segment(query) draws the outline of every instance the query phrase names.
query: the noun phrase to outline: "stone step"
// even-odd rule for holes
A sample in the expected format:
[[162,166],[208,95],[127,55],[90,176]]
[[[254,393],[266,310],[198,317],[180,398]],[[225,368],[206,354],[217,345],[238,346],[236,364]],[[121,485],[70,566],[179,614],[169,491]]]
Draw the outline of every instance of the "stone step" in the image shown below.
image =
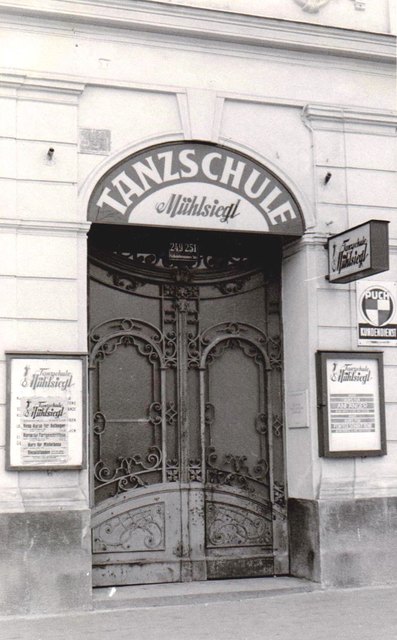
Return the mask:
[[303,579],[288,577],[265,577],[259,578],[224,580],[216,580],[195,582],[141,585],[114,587],[98,587],[93,589],[93,606],[95,610],[108,610],[121,608],[125,609],[180,605],[181,604],[207,603],[268,597],[299,592],[308,592],[321,589],[320,585]]

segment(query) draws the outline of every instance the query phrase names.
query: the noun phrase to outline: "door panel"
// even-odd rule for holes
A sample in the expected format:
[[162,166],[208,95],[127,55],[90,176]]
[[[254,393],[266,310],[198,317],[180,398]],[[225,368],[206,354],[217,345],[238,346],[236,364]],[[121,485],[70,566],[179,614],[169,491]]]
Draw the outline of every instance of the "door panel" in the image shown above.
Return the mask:
[[155,489],[146,487],[123,493],[101,503],[96,509],[93,520],[93,544],[94,562],[93,579],[95,586],[120,585],[160,582],[176,582],[181,580],[179,551],[174,544],[180,536],[180,497],[178,487],[172,485],[156,484]]
[[[102,229],[93,227],[90,240],[90,394],[92,407],[93,525],[94,583],[99,585],[192,580],[238,576],[269,575],[288,572],[283,459],[281,345],[280,337],[279,278],[280,251],[269,239],[236,237],[226,240],[213,234],[163,231]],[[195,256],[175,256],[175,239],[180,247],[195,247]]]
[[214,579],[246,576],[251,577],[267,575],[273,575],[274,571],[273,553],[272,510],[268,502],[257,501],[247,497],[246,491],[225,487],[225,488],[207,492],[206,511],[207,578]]
[[[269,462],[272,439],[268,428],[271,423],[271,404],[267,387],[270,365],[265,349],[266,335],[247,323],[221,323],[205,331],[202,338],[207,345],[202,355],[204,395],[205,399],[204,414],[206,438],[206,458],[207,480],[206,501],[206,545],[208,558],[223,556],[225,563],[219,559],[211,563],[211,578],[230,576],[250,576],[256,566],[254,576],[270,567],[273,573],[273,544],[271,490],[272,474]],[[240,562],[243,554],[247,562]],[[236,490],[231,494],[231,488]]]

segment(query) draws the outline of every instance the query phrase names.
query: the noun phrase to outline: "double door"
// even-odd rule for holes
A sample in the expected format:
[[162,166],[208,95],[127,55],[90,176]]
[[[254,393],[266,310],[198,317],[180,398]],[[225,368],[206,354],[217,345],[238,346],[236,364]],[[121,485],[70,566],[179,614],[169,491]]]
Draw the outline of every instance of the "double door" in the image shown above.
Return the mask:
[[282,386],[280,326],[279,248],[268,240],[220,235],[148,230],[115,230],[110,227],[93,228],[90,240],[90,375],[93,514],[92,544],[94,585],[116,585],[270,575],[288,573],[283,456]]

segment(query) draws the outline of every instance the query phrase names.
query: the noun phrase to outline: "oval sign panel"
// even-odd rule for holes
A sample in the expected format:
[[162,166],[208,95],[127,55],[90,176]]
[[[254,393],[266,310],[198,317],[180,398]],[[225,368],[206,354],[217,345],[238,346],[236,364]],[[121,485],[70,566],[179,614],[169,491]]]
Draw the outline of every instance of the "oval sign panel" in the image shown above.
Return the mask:
[[131,156],[115,166],[101,179],[95,188],[89,202],[88,219],[96,223],[127,224],[254,232],[300,236],[304,231],[303,219],[297,202],[282,182],[267,169],[255,161],[230,149],[209,144],[180,142],[152,147]]

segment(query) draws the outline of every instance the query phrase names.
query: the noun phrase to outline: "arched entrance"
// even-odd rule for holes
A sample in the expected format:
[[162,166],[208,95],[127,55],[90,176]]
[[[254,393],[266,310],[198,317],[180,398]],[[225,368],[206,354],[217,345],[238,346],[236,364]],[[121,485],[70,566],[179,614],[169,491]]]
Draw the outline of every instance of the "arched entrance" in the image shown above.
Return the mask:
[[[281,235],[233,233],[197,229],[165,228],[126,225],[115,218],[112,224],[93,224],[89,241],[90,382],[94,511],[93,515],[94,585],[112,585],[282,574],[288,573],[287,525],[285,503],[280,289]],[[134,223],[134,204],[145,215],[145,204],[138,189],[148,185],[147,209],[154,203],[167,203],[178,190],[182,171],[175,165],[167,169],[174,178],[171,195],[158,194],[154,186],[159,177],[157,163],[134,158],[127,167],[138,166],[140,183],[119,166],[112,173],[112,185],[119,184],[117,203],[132,201],[125,212]],[[287,211],[298,212],[264,190],[280,188],[254,172],[257,190],[266,184],[259,198]],[[216,147],[206,151],[213,159],[200,161],[214,177],[226,169]],[[95,208],[105,192],[108,205],[115,196],[103,183],[94,193]],[[246,169],[237,163],[250,161],[235,158],[227,164],[232,178]],[[197,204],[198,195],[189,191],[187,204]],[[222,207],[220,191],[210,204]],[[193,153],[183,159],[193,161]]]

